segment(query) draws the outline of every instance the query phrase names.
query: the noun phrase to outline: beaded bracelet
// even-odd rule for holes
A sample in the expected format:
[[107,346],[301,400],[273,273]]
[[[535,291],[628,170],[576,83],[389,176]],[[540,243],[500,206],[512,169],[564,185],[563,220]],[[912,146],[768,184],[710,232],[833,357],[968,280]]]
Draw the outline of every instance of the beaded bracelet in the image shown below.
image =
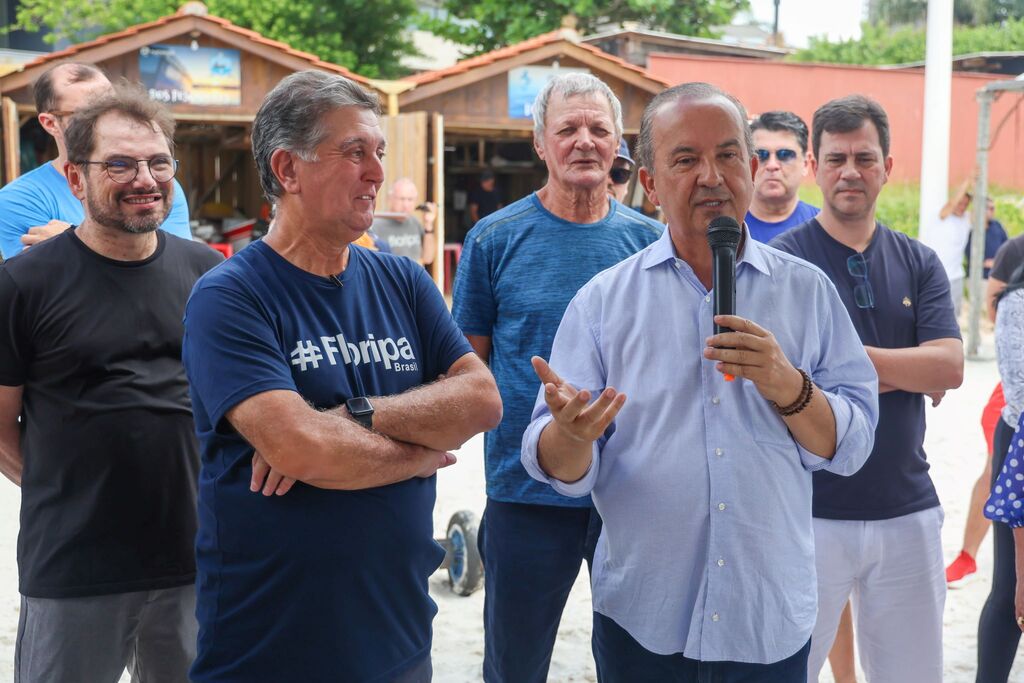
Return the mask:
[[786,417],[801,413],[810,402],[813,392],[814,386],[808,374],[803,370],[798,368],[803,380],[801,392],[797,399],[791,404],[782,408],[774,402],[770,402],[773,407],[781,417]]

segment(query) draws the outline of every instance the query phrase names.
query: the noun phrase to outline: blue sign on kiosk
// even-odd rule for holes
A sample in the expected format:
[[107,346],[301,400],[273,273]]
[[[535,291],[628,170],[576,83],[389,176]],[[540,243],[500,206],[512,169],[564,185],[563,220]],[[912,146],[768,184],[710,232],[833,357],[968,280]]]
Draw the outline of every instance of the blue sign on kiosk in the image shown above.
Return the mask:
[[508,117],[515,119],[531,119],[533,103],[540,91],[551,79],[557,75],[573,72],[584,73],[589,73],[589,69],[579,68],[563,68],[555,66],[530,66],[511,69],[508,73]]

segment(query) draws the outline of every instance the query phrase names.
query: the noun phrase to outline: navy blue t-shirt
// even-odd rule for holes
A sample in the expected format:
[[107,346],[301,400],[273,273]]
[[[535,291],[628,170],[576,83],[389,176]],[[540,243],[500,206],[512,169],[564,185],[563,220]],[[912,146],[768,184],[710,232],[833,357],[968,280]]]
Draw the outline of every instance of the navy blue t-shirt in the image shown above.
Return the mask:
[[429,655],[435,605],[428,595],[428,578],[445,555],[433,538],[432,518],[436,478],[416,479],[360,491],[325,490],[298,482],[285,496],[266,497],[249,491],[253,449],[224,419],[228,410],[253,395],[272,390],[294,390],[319,410],[335,407],[356,396],[393,395],[433,380],[472,349],[452,320],[437,289],[422,267],[410,260],[351,246],[348,266],[337,284],[292,265],[263,242],[255,242],[197,283],[186,309],[183,360],[189,377],[202,462],[198,496],[197,577],[198,654],[191,673],[193,682],[388,681]]
[[[832,279],[864,345],[884,348],[909,348],[940,338],[960,338],[960,331],[953,312],[948,279],[935,252],[921,243],[879,224],[864,254],[868,267],[868,278],[875,302],[875,308],[857,308],[853,289],[863,281],[850,274],[846,260],[857,252],[831,237],[815,218],[775,239],[770,245],[805,259],[821,268]],[[849,520],[870,520],[889,519],[937,506],[939,501],[928,472],[929,468],[923,446],[925,428],[924,395],[902,391],[890,391],[879,395],[879,415],[873,451],[864,466],[852,476],[842,477],[826,472],[814,472],[813,516],[821,518]]]
[[773,239],[788,230],[814,218],[821,209],[799,200],[793,212],[784,220],[776,222],[768,222],[760,220],[748,211],[745,218],[746,225],[752,238],[757,241],[764,243],[768,243]]

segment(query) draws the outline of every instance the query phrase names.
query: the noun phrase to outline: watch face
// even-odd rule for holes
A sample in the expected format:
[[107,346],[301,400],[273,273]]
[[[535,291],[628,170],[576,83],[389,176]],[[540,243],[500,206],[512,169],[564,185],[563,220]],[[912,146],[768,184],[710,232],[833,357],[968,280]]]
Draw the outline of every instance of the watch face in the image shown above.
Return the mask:
[[346,404],[349,410],[352,415],[359,415],[373,412],[373,408],[369,400],[365,397],[357,397],[348,400]]

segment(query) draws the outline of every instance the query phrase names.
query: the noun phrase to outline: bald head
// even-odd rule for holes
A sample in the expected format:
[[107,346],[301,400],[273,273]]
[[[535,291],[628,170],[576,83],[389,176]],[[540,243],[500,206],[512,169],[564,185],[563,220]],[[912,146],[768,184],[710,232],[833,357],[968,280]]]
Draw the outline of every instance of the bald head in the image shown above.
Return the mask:
[[393,183],[389,192],[389,207],[390,211],[401,213],[412,213],[415,209],[418,203],[418,190],[414,182],[408,178],[400,178]]
[[80,84],[88,84],[92,86],[111,87],[110,81],[102,71],[92,64],[72,62],[66,62],[53,67],[38,78],[33,87],[33,92],[37,113],[67,109],[60,100],[68,88]]
[[653,130],[655,117],[664,106],[683,100],[688,101],[721,100],[735,113],[737,121],[743,132],[743,140],[747,157],[752,153],[753,143],[746,110],[738,99],[714,85],[701,82],[692,82],[678,85],[661,92],[647,105],[642,116],[636,151],[637,165],[648,168],[648,172],[653,172],[655,143]]

